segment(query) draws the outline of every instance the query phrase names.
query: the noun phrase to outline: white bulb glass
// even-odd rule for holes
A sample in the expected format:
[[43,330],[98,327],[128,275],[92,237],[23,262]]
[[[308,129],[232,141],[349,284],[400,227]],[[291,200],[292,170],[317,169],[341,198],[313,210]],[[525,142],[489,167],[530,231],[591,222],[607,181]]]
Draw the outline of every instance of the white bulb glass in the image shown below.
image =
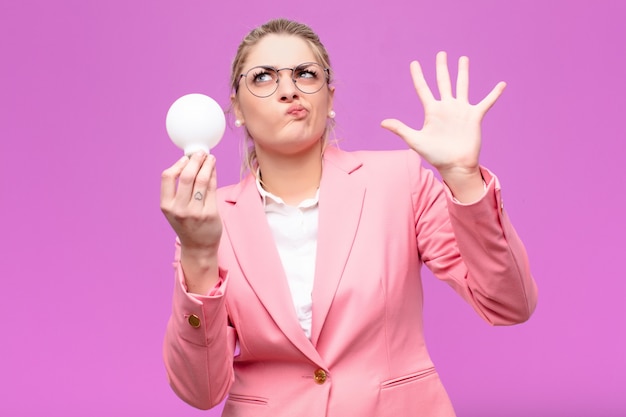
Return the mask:
[[215,147],[222,138],[225,130],[225,117],[224,112],[218,103],[213,99],[203,94],[194,93],[182,96],[173,103],[168,111],[166,118],[166,130],[172,142],[184,151],[185,155],[190,155],[199,151],[209,153],[211,148]]

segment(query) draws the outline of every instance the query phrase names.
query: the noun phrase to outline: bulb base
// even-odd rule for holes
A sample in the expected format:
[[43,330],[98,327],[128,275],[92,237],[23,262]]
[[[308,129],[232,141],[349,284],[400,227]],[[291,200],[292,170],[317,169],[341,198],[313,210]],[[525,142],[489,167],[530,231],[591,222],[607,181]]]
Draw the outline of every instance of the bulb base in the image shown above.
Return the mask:
[[207,155],[210,154],[210,149],[208,145],[204,144],[189,144],[184,147],[184,154],[189,157],[195,153],[199,152],[203,152],[207,154]]

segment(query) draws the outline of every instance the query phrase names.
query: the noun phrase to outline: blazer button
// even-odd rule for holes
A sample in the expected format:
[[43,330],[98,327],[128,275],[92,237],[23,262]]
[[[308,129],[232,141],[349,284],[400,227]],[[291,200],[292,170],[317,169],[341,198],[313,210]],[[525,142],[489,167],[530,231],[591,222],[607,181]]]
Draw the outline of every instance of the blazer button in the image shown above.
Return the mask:
[[327,374],[325,371],[321,369],[317,369],[314,373],[314,379],[317,384],[324,384],[327,379]]
[[200,326],[200,319],[197,315],[193,314],[188,317],[188,322],[191,326],[195,328],[199,328]]

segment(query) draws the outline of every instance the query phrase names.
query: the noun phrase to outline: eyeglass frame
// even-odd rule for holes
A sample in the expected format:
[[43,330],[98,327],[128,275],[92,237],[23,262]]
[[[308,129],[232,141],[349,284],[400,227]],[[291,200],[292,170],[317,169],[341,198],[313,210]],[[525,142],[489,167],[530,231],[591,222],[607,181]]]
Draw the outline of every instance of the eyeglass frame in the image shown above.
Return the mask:
[[[249,72],[255,69],[260,68],[276,72],[277,76],[275,89],[270,94],[262,96],[254,93],[247,84],[247,80],[245,83],[246,87],[251,94],[259,98],[266,98],[272,96],[278,89],[280,81],[280,71],[287,70],[291,70],[291,79],[297,89],[304,94],[314,94],[320,91],[323,87],[329,83],[330,75],[330,68],[324,67],[320,64],[316,62],[305,62],[293,67],[286,67],[278,69],[272,66],[264,65],[256,66],[251,68],[245,73],[240,74],[235,92],[238,92],[242,76],[247,78]],[[310,65],[313,64],[319,66],[323,71],[325,75],[325,82],[320,87],[320,88],[313,92],[305,92],[298,86],[297,81],[294,77],[295,70],[303,66]]]

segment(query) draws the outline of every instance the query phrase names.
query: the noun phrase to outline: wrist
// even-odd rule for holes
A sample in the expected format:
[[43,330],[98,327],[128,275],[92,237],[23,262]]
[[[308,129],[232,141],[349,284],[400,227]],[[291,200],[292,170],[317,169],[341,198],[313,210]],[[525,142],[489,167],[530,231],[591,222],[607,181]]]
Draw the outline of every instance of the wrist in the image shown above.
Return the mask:
[[456,170],[444,172],[440,172],[443,181],[447,185],[455,199],[462,203],[472,203],[478,201],[484,195],[485,189],[485,183],[483,177],[479,168],[471,170]]
[[218,263],[217,248],[195,247],[188,247],[181,245],[180,263],[183,271],[188,292],[203,295],[216,284],[219,278],[218,273]]

